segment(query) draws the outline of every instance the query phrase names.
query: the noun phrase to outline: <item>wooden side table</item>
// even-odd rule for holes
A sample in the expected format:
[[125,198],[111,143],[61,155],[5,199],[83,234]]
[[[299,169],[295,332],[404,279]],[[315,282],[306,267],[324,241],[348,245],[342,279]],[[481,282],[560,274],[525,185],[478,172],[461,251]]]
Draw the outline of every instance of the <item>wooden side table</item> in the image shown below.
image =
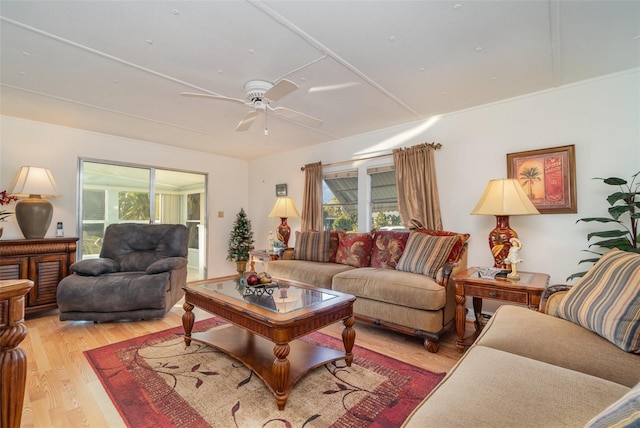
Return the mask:
[[[456,311],[455,316],[457,336],[456,345],[459,352],[464,352],[465,347],[471,345],[484,326],[481,319],[482,299],[486,298],[500,301],[525,305],[531,309],[538,310],[542,293],[549,283],[549,275],[540,273],[519,272],[521,278],[517,281],[508,280],[504,278],[488,279],[480,278],[476,268],[471,268],[455,276],[456,286]],[[475,317],[475,333],[465,338],[466,308],[465,309],[466,296],[473,296],[473,306]]]
[[255,262],[267,263],[271,261],[280,259],[278,253],[272,251],[266,250],[253,250],[249,252],[250,256],[250,268],[252,272],[255,272]]
[[5,428],[20,428],[26,382],[27,366],[26,355],[24,350],[18,346],[26,336],[27,332],[24,322],[26,296],[34,284],[31,280],[0,280],[0,427]]

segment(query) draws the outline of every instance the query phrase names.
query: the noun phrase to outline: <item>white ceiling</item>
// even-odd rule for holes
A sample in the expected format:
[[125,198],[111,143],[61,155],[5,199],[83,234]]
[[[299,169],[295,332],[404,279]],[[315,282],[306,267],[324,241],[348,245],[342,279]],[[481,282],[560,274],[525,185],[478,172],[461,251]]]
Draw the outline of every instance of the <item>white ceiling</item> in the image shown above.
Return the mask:
[[[0,1],[0,114],[30,119],[246,159],[308,146],[603,75],[640,66],[640,1],[160,1]],[[264,136],[264,115],[260,116],[248,132],[235,132],[236,125],[250,108],[241,104],[180,96],[181,92],[200,92],[244,99],[243,83],[257,78],[274,82],[284,78],[293,81],[301,88],[271,105],[293,109],[324,120],[321,128],[306,127],[271,114],[267,116],[268,136]]]

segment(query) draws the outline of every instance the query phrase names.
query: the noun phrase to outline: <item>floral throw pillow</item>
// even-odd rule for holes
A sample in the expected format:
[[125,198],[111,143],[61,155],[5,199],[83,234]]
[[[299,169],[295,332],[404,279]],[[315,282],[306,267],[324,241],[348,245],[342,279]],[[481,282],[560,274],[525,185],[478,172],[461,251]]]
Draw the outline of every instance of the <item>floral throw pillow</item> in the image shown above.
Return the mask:
[[466,233],[458,233],[447,231],[439,230],[419,229],[415,232],[425,233],[434,236],[458,236],[458,241],[454,245],[445,263],[454,263],[458,261],[461,255],[464,245],[468,240],[470,238],[470,234]]
[[350,265],[356,267],[369,267],[371,258],[372,236],[367,233],[345,233],[340,236],[339,240],[339,244],[336,256],[336,263]]
[[395,269],[399,260],[403,253],[409,236],[409,232],[393,231],[376,231],[373,240],[373,244],[371,256],[371,267],[378,268]]
[[340,236],[347,232],[341,230],[331,230],[330,232],[329,257],[328,261],[332,263],[336,263],[336,259],[337,251],[339,246],[339,242]]

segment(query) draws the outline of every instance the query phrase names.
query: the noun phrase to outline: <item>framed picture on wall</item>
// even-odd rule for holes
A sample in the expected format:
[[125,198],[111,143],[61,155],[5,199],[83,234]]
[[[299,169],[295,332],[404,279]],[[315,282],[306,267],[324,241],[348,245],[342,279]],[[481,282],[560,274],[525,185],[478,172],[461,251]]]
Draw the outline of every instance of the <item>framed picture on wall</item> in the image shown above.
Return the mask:
[[575,176],[575,145],[562,146],[507,154],[507,176],[518,180],[534,205],[542,214],[565,213],[577,213],[576,187]]
[[280,197],[287,196],[287,184],[276,184],[276,197]]

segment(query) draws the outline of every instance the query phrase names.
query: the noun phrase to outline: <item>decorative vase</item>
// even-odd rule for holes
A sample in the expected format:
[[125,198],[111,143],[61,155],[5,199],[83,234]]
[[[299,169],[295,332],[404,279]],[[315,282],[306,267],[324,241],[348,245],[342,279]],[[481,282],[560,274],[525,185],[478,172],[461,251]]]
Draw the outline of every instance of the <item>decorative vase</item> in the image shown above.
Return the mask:
[[247,261],[236,261],[237,271],[241,276],[246,270],[246,267]]

